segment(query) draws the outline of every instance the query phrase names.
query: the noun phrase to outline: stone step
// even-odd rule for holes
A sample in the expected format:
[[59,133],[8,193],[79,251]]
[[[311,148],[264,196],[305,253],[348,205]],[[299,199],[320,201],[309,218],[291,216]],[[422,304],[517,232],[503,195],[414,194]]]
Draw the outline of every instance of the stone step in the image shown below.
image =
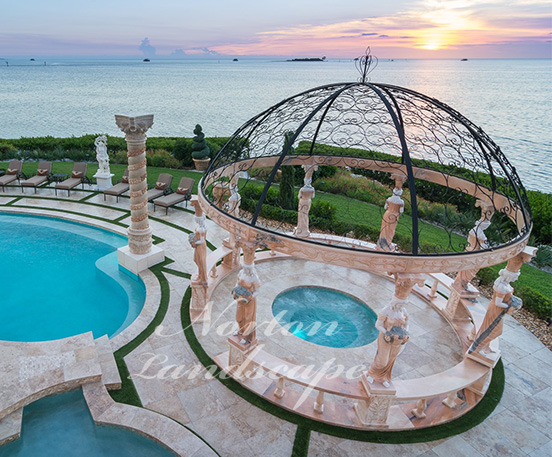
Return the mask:
[[121,378],[118,370],[109,338],[105,335],[94,340],[98,357],[102,372],[102,381],[108,390],[117,390],[121,388]]
[[0,446],[6,443],[17,439],[20,437],[21,431],[23,408],[18,409],[1,420],[0,421]]

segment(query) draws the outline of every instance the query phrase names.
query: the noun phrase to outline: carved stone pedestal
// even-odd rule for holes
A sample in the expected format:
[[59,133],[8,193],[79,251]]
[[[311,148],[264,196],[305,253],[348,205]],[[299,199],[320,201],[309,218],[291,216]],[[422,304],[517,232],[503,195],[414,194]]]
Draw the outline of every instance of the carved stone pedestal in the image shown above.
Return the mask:
[[111,173],[106,175],[105,175],[97,173],[92,177],[96,178],[97,186],[96,190],[101,191],[102,191],[111,187],[112,187],[112,177],[115,175]]
[[190,308],[193,311],[197,313],[205,313],[207,306],[207,288],[208,286],[206,282],[196,280],[192,280],[191,283],[192,294]]
[[133,254],[130,250],[128,245],[118,249],[118,264],[137,275],[141,272],[165,260],[164,250],[155,245],[152,246],[148,253],[144,254]]
[[364,373],[361,379],[361,381],[369,397],[365,400],[360,400],[353,405],[357,416],[362,425],[372,427],[384,428],[388,427],[387,420],[390,408],[392,404],[393,400],[396,396],[396,390],[391,382],[388,388],[382,384],[374,382],[373,384],[369,383]]
[[479,352],[471,352],[466,353],[466,358],[473,360],[493,369],[499,361],[501,354],[500,350],[498,348],[498,342],[491,342],[491,348],[495,347],[494,348],[494,352],[483,353]]
[[253,368],[253,363],[250,358],[255,354],[255,350],[258,345],[258,342],[255,338],[251,343],[245,344],[240,343],[240,336],[231,336],[227,339],[229,346],[229,360],[228,364],[230,373],[235,377],[239,378],[243,376],[247,376]]

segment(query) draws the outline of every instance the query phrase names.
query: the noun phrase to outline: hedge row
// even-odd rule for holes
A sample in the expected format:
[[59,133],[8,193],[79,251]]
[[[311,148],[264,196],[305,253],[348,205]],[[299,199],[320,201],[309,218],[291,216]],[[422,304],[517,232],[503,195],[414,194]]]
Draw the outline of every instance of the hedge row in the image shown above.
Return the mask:
[[[56,161],[68,160],[75,161],[96,161],[96,149],[93,142],[99,134],[76,137],[65,138],[43,137],[23,137],[19,139],[0,140],[0,160],[6,160],[14,158],[31,161],[43,160]],[[146,144],[148,151],[148,165],[171,168],[193,167],[192,154],[192,139],[177,137],[148,137]],[[107,146],[112,162],[117,163],[126,163],[126,142],[123,137],[108,136]],[[223,137],[213,137],[205,139],[210,149],[210,156],[214,157],[229,138]]]

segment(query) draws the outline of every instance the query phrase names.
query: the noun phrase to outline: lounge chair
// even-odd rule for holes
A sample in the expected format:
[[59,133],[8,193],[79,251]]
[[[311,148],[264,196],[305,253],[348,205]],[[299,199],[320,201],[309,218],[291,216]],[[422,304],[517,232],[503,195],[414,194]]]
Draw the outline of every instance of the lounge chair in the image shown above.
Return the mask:
[[56,184],[55,189],[55,193],[57,196],[57,190],[59,189],[68,191],[68,197],[70,194],[70,190],[82,183],[84,189],[84,179],[86,178],[87,164],[85,163],[75,163],[70,178]]
[[156,206],[160,206],[165,207],[167,215],[168,213],[168,208],[173,206],[186,200],[186,207],[187,205],[187,201],[191,199],[192,191],[195,181],[193,178],[183,177],[180,181],[176,192],[164,196],[153,200],[154,208],[154,213]]
[[22,166],[22,162],[18,160],[12,160],[9,164],[8,168],[5,175],[0,177],[0,185],[5,192],[5,186],[12,183],[17,180],[20,180]]
[[41,161],[38,165],[37,174],[29,179],[27,179],[21,182],[22,190],[23,193],[25,187],[34,187],[35,193],[37,192],[37,187],[49,181],[51,177],[52,162],[46,161]]
[[167,194],[170,192],[170,188],[173,178],[171,174],[161,173],[157,179],[155,187],[147,191],[147,198],[148,202]]
[[116,196],[118,203],[119,196],[128,191],[130,187],[129,182],[129,172],[128,168],[126,168],[123,175],[121,181],[117,184],[103,191],[104,195],[104,202],[106,199],[106,195]]

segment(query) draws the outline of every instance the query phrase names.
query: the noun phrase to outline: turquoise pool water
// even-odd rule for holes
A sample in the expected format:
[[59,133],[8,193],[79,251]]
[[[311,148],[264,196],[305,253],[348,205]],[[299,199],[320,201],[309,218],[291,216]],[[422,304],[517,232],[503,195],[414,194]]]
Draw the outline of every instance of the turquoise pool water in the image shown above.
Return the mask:
[[319,287],[297,287],[282,292],[275,299],[272,306],[272,312],[280,324],[286,328],[289,332],[302,339],[319,345],[337,348],[350,348],[363,346],[372,342],[377,338],[378,332],[374,325],[378,316],[363,302],[347,294],[331,289]]
[[118,268],[116,249],[127,244],[127,238],[108,231],[85,225],[47,217],[9,214],[0,214],[0,276],[2,283],[0,305],[0,340],[23,341],[41,341],[57,339],[92,331],[95,338],[107,334],[110,338],[123,330],[139,315],[145,300],[145,287],[139,278],[130,276]]
[[98,426],[94,423],[87,406],[81,390],[69,392],[41,399],[25,407],[23,413],[22,433],[20,439],[4,445],[0,447],[0,457],[161,457],[174,457],[175,454],[163,446],[145,437],[124,428],[105,426]]

